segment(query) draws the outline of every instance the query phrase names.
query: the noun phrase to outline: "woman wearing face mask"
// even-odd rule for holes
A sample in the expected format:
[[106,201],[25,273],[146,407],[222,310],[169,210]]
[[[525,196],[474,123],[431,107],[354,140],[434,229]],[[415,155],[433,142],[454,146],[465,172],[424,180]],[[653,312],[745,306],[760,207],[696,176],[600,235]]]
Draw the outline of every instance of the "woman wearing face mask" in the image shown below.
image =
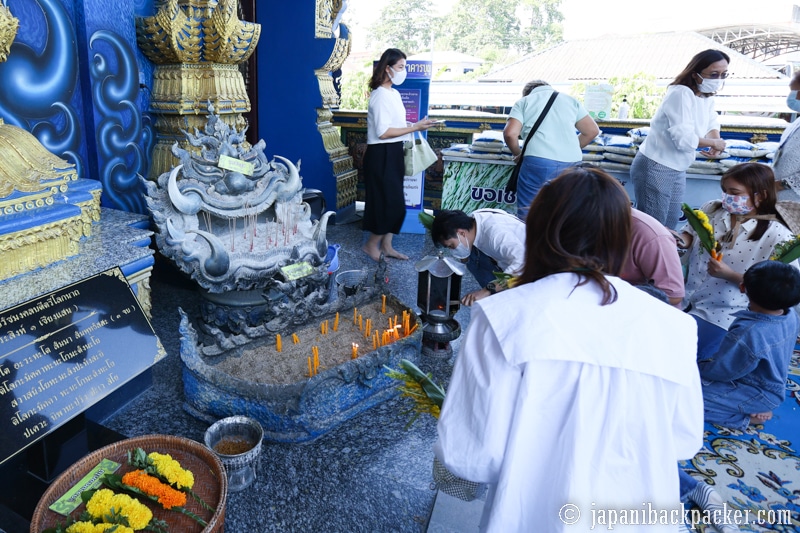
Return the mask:
[[717,155],[725,149],[725,142],[720,137],[718,116],[714,108],[713,96],[721,89],[728,74],[729,56],[719,50],[709,49],[695,55],[686,67],[671,83],[661,104],[651,122],[649,133],[632,162],[630,174],[634,184],[636,207],[671,229],[675,227],[678,222],[685,189],[686,171],[694,160],[697,148],[705,148],[708,155]]
[[431,226],[431,236],[434,244],[450,248],[452,256],[466,263],[468,269],[482,288],[467,294],[461,300],[462,304],[470,306],[475,302],[507,288],[507,280],[498,280],[494,272],[502,272],[511,276],[517,276],[523,267],[525,247],[525,224],[516,217],[504,211],[495,209],[478,209],[469,215],[459,210],[444,210],[437,213]]
[[[781,137],[779,146],[772,164],[776,180],[784,187],[789,186],[796,193],[800,194],[800,132],[800,119],[795,119],[784,131]],[[796,114],[800,114],[800,100],[798,94],[800,87],[800,69],[794,75],[790,83],[790,91],[786,101],[788,107]],[[787,195],[787,199],[797,200],[796,195]]]
[[[701,209],[707,214],[715,233],[715,239],[721,244],[722,260],[717,260],[701,249],[699,240],[690,225],[683,228],[681,247],[689,248],[689,254],[684,308],[697,319],[700,348],[706,349],[718,344],[735,318],[731,313],[748,308],[748,298],[740,290],[744,272],[755,263],[769,259],[777,244],[792,237],[792,233],[781,221],[775,208],[776,200],[774,175],[770,167],[757,163],[743,163],[729,168],[721,178],[722,199],[705,204]],[[792,264],[796,267],[800,266],[795,260]]]
[[369,86],[371,90],[367,119],[367,148],[363,162],[365,193],[365,208],[363,218],[363,229],[370,233],[362,250],[378,262],[381,255],[405,260],[409,258],[392,247],[393,234],[399,233],[405,217],[405,205],[403,185],[404,172],[403,141],[410,139],[411,132],[426,130],[435,123],[426,117],[414,124],[406,122],[406,113],[400,94],[392,85],[402,85],[406,77],[406,55],[398,49],[390,48],[385,51],[375,66]]

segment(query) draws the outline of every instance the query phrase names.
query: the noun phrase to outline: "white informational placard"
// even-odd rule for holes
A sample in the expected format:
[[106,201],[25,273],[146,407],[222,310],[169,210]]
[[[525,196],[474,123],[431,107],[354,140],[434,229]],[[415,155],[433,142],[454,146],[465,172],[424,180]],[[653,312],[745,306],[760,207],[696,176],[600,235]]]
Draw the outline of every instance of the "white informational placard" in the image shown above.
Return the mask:
[[608,84],[587,85],[585,92],[584,99],[584,106],[591,116],[596,120],[605,120],[611,117],[611,112],[612,100],[614,89],[613,85]]
[[405,205],[409,207],[419,208],[422,204],[424,182],[424,171],[414,176],[404,176],[404,191]]

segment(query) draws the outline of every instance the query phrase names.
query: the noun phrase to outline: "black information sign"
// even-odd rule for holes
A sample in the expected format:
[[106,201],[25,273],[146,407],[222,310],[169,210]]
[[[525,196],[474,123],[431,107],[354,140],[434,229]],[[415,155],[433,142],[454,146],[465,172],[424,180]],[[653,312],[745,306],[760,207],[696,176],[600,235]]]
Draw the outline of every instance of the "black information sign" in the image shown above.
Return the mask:
[[0,464],[89,408],[163,358],[166,353],[120,269],[115,268],[0,312],[0,426]]

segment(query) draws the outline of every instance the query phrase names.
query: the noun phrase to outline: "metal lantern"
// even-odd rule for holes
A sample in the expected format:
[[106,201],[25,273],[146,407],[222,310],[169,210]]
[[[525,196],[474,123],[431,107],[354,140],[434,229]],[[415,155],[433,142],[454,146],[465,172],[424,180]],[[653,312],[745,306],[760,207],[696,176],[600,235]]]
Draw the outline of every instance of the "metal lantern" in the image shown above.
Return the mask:
[[415,264],[418,275],[417,303],[423,325],[423,353],[438,355],[442,353],[448,355],[452,353],[449,343],[460,336],[461,331],[460,326],[453,317],[460,308],[460,294],[462,277],[466,271],[466,265],[452,258],[443,256],[443,251],[439,251],[437,256],[427,256]]

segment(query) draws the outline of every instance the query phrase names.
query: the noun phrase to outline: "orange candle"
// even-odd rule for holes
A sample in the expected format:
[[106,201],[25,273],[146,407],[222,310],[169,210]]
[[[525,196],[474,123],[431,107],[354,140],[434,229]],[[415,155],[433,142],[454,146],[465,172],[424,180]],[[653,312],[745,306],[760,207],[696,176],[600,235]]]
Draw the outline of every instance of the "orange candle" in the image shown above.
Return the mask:
[[362,331],[363,331],[363,319],[362,321],[363,316],[361,315],[358,316],[358,320],[359,330]]
[[319,366],[319,351],[317,345],[312,348],[314,360],[314,373],[316,376]]
[[276,336],[276,348],[277,352],[281,352],[282,350],[282,345],[281,336],[282,335],[278,334]]
[[372,337],[373,343],[373,350],[377,350],[378,346],[377,347],[378,341],[378,333],[379,332],[375,331]]
[[356,359],[358,355],[357,350],[358,352],[358,344],[353,343],[352,346],[352,353],[351,357],[352,359]]
[[325,333],[325,326],[324,322],[321,322],[320,325],[320,333],[324,335]]
[[308,361],[309,377],[313,377],[314,373],[313,372],[312,362],[311,357],[308,357]]
[[294,344],[298,344],[300,342],[299,339],[298,335],[295,333],[292,334],[292,339]]
[[369,338],[371,329],[371,319],[368,318],[366,321],[366,327],[365,334],[365,338]]
[[354,307],[353,312],[353,322],[354,326],[356,323],[357,309],[358,308]]
[[382,296],[382,307],[381,312],[385,314],[386,310],[386,298],[385,294],[383,295]]
[[338,329],[339,315],[338,311],[335,315],[335,316],[334,324],[333,329],[335,333]]

